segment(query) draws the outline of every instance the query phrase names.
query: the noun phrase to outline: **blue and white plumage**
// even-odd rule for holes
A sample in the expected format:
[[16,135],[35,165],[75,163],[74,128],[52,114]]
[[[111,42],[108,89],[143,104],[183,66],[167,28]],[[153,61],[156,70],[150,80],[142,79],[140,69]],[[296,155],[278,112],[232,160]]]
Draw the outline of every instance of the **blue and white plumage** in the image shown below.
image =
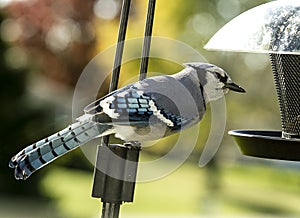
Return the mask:
[[21,151],[11,159],[9,166],[15,169],[15,175],[16,179],[26,179],[34,172],[64,154],[97,137],[113,134],[117,137],[125,141],[140,141],[155,140],[172,134],[196,124],[202,119],[206,109],[206,104],[210,101],[217,100],[230,90],[241,92],[246,92],[241,87],[233,83],[227,73],[223,70],[215,65],[204,63],[187,63],[185,69],[176,74],[168,76],[159,76],[146,79],[121,88],[94,102],[87,106],[84,110],[84,114],[75,121],[77,121],[63,130],[33,144],[27,147]]

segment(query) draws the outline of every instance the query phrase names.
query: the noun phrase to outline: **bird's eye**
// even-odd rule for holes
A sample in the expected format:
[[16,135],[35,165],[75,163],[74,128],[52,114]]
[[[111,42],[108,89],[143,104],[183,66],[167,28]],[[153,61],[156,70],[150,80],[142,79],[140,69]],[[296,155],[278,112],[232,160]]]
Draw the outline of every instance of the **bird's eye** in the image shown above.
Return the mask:
[[226,83],[228,79],[228,76],[225,74],[223,77],[220,73],[216,72],[215,73],[216,77],[221,81],[219,82]]

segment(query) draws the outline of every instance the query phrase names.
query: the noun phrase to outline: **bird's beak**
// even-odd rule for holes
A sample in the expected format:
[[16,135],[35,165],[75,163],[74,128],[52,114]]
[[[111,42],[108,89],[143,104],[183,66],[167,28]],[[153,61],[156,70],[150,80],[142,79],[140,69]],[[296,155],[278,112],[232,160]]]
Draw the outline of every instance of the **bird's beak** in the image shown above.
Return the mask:
[[232,82],[228,83],[227,82],[223,88],[228,88],[230,90],[237,92],[244,93],[246,92],[245,89],[244,89],[240,86]]

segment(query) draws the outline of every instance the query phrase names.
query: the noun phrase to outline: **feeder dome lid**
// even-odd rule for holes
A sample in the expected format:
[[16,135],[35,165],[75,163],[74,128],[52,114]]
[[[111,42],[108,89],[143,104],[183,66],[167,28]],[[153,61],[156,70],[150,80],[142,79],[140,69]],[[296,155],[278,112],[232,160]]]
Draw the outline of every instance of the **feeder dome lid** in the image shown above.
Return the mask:
[[204,48],[210,50],[218,50],[244,52],[269,53],[292,54],[300,54],[300,0],[277,0],[279,1],[274,1],[258,6],[245,12],[238,16],[228,23],[215,34],[205,46]]

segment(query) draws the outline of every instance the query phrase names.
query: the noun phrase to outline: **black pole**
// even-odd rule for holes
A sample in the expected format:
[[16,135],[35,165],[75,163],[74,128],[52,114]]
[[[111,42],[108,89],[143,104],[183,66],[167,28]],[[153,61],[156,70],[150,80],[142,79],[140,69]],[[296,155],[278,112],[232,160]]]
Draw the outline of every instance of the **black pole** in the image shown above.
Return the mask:
[[119,217],[120,205],[119,203],[109,203],[103,202],[102,213],[102,217],[105,218],[117,218]]
[[139,80],[142,80],[146,78],[148,66],[150,50],[151,43],[151,39],[153,27],[155,10],[156,0],[149,0],[148,5],[148,9],[146,23],[145,31],[144,36],[144,41],[143,45],[141,61],[140,68],[140,73]]
[[[124,145],[113,145],[109,144],[109,137],[103,137],[101,145],[98,148],[93,187],[92,196],[97,198],[101,198],[103,203],[102,212],[102,218],[119,218],[120,205],[124,202],[133,202],[137,168],[140,150],[140,144],[125,143]],[[117,89],[121,66],[128,20],[131,0],[123,0],[120,21],[118,41],[116,51],[109,92],[111,92]],[[140,69],[140,80],[146,78],[150,49],[155,7],[156,0],[149,0],[147,17],[146,21],[145,34]],[[103,173],[100,169],[104,169]]]
[[[111,79],[109,90],[111,92],[117,89],[121,67],[124,48],[124,43],[126,35],[129,15],[130,6],[131,4],[131,0],[123,0],[120,19],[118,38],[116,49],[114,62]],[[102,199],[103,203],[102,212],[102,218],[115,218],[119,217],[120,206],[122,203],[121,201],[117,202],[107,202]],[[92,193],[92,197],[101,197],[98,192],[99,191],[98,186],[101,186],[102,181],[98,179],[102,177],[101,176],[100,171],[96,169],[100,160],[98,157],[100,149],[100,145],[98,148],[96,164],[94,175],[94,181]],[[107,136],[102,138],[102,146],[108,146],[109,142],[109,136]]]
[[[118,85],[120,72],[121,68],[123,53],[124,49],[124,45],[127,29],[129,16],[129,12],[131,3],[131,0],[123,0],[121,11],[119,29],[118,38],[116,48],[114,63],[112,71],[112,74],[110,83],[109,92],[111,92],[117,89]],[[106,136],[102,138],[102,142],[107,145],[108,145],[109,141],[109,136]]]
[[122,61],[124,47],[124,43],[126,35],[128,22],[130,6],[131,4],[131,0],[123,0],[123,2],[121,12],[119,28],[119,32],[117,44],[116,49],[114,64],[112,74],[110,85],[109,92],[111,92],[117,89],[119,78]]
[[133,202],[135,186],[136,177],[137,173],[138,162],[140,151],[140,144],[125,143],[124,145],[118,144],[100,145],[98,148],[97,158],[95,170],[94,184],[93,189],[92,196],[96,198],[101,198],[103,203],[102,212],[102,218],[116,218],[119,216],[120,206],[123,202]]

